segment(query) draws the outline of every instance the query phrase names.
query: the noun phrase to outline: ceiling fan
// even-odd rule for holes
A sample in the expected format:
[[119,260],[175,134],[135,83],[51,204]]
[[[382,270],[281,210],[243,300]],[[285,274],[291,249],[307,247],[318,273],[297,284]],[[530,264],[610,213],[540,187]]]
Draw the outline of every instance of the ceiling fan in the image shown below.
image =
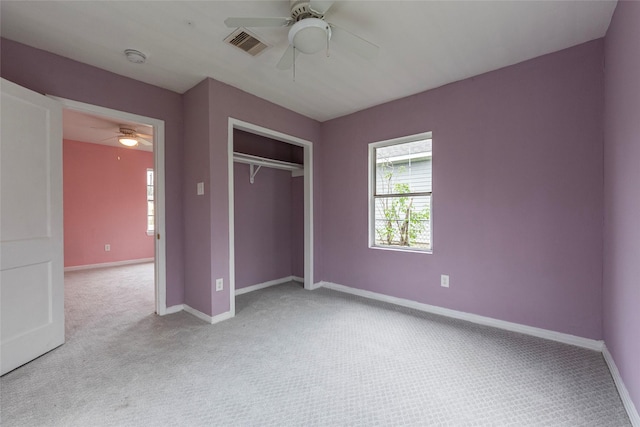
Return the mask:
[[148,140],[154,137],[151,135],[139,133],[128,125],[119,125],[118,135],[104,139],[106,140],[110,139],[117,138],[120,144],[130,147],[138,146],[138,142],[139,143],[146,146],[152,146],[152,141]]
[[289,45],[277,65],[277,69],[286,70],[295,65],[295,59],[299,53],[312,54],[319,52],[324,48],[328,51],[330,41],[337,43],[357,54],[367,59],[372,59],[377,56],[379,47],[360,37],[325,20],[325,16],[335,1],[305,0],[290,0],[290,17],[230,17],[224,21],[227,27],[233,28],[240,27],[290,27],[288,35]]

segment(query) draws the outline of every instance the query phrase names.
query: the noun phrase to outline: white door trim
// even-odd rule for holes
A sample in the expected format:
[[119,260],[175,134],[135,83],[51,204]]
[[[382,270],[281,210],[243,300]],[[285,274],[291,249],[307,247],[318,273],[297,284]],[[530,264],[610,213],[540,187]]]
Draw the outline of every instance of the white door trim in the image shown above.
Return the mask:
[[304,157],[304,171],[303,175],[304,183],[304,288],[310,291],[313,287],[314,256],[313,248],[313,142],[230,117],[229,116],[228,123],[228,184],[229,218],[229,291],[231,317],[235,315],[235,256],[234,199],[233,130],[236,129],[291,144],[303,147]]
[[165,136],[163,120],[153,118],[94,105],[58,97],[50,96],[62,103],[63,108],[85,113],[99,115],[122,120],[142,123],[152,126],[154,139],[153,143],[155,190],[155,229],[156,236],[160,235],[160,238],[155,237],[155,274],[155,304],[156,313],[160,315],[167,314],[166,295],[166,239],[165,192],[165,157],[164,140]]

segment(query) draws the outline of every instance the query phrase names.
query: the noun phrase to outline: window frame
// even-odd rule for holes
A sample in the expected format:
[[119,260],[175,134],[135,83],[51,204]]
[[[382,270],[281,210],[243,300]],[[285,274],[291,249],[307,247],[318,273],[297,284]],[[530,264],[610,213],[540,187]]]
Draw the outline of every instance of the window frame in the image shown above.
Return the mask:
[[[434,248],[433,244],[434,240],[433,235],[433,132],[430,131],[422,133],[375,142],[368,143],[368,245],[370,249],[375,249],[417,253],[428,254],[432,254]],[[431,170],[432,188],[430,192],[406,193],[401,195],[393,193],[391,194],[376,194],[376,150],[379,148],[424,140],[429,139],[432,141]],[[392,197],[400,197],[412,196],[429,197],[429,235],[430,239],[429,244],[429,249],[424,249],[413,247],[382,245],[376,243],[375,216],[375,203],[377,198]]]

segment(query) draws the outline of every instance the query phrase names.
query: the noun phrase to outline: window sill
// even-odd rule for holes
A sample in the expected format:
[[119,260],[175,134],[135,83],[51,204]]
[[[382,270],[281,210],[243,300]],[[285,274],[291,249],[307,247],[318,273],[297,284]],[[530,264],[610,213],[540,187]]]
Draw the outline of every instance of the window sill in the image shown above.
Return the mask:
[[428,249],[408,248],[402,247],[382,246],[374,245],[369,247],[370,249],[399,252],[404,252],[424,254],[428,254],[430,255],[434,253],[432,249]]

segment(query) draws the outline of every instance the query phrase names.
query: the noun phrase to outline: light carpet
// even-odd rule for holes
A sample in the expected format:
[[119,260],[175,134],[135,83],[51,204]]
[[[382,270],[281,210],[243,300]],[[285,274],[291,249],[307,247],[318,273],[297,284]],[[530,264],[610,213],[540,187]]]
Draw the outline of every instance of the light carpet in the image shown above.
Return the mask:
[[630,424],[601,353],[425,313],[323,289],[307,292],[294,282],[238,296],[236,318],[211,326],[184,312],[161,317],[153,314],[153,264],[145,264],[65,274],[67,344],[0,378],[2,426],[148,426],[153,425],[236,426],[626,426]]

